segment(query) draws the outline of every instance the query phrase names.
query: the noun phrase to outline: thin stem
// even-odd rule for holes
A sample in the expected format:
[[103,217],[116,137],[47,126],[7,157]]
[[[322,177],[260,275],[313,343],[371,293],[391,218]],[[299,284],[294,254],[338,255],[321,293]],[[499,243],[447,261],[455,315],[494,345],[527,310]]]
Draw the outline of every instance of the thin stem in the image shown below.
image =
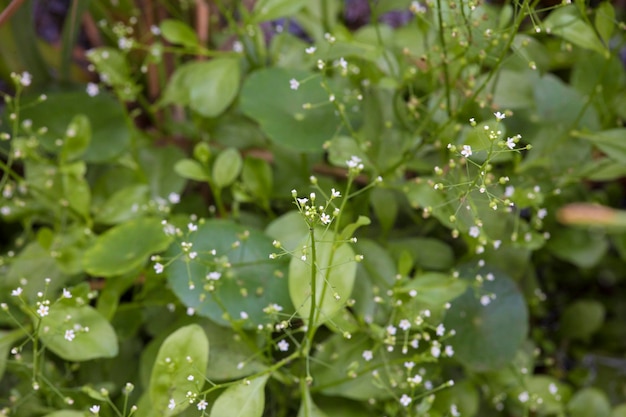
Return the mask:
[[438,29],[439,40],[442,48],[443,54],[442,65],[443,69],[444,81],[445,85],[446,107],[447,113],[450,117],[452,113],[451,108],[451,97],[450,84],[448,64],[447,49],[445,38],[444,29],[443,15],[442,11],[441,0],[437,0],[437,16],[439,28]]

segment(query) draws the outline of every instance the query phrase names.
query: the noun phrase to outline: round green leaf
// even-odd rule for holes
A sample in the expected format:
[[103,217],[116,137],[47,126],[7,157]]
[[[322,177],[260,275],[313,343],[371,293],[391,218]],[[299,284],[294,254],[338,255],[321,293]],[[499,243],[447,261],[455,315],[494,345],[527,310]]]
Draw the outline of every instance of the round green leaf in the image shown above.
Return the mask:
[[212,172],[213,180],[216,186],[220,188],[226,187],[232,184],[239,175],[242,169],[243,161],[237,149],[233,148],[228,148],[218,154],[213,166]]
[[[118,343],[115,331],[108,321],[92,307],[86,305],[82,306],[70,306],[58,303],[51,306],[49,310],[49,314],[41,319],[40,338],[49,350],[67,361],[85,361],[98,358],[108,358],[115,357],[118,353]],[[73,340],[66,340],[66,331],[71,331],[75,334]]]
[[169,19],[164,19],[159,26],[163,37],[169,42],[173,44],[180,44],[189,47],[198,47],[198,40],[194,31],[186,24],[179,20]]
[[575,393],[567,405],[568,415],[572,417],[587,417],[591,416],[598,417],[608,417],[611,413],[611,405],[605,393],[596,388],[583,388],[583,389]]
[[155,218],[141,218],[126,222],[111,229],[98,237],[92,247],[85,252],[84,261],[85,270],[95,276],[109,277],[124,274],[142,266],[151,254],[165,250],[172,239],[164,233],[160,220]]
[[[269,259],[269,254],[276,252],[271,239],[261,232],[248,229],[225,220],[210,220],[198,226],[198,230],[190,234],[185,241],[192,244],[192,250],[198,255],[193,259],[183,253],[179,245],[173,245],[168,252],[168,257],[175,258],[167,270],[169,282],[174,292],[186,306],[194,309],[198,315],[208,317],[217,323],[226,326],[230,324],[225,315],[226,314],[234,320],[241,320],[244,328],[255,328],[259,325],[273,322],[272,318],[262,311],[272,303],[283,307],[282,315],[289,316],[293,310],[288,293],[286,276],[287,270],[286,258],[275,260]],[[209,273],[213,273],[213,279],[209,278]]]
[[239,88],[240,70],[239,61],[232,58],[220,58],[209,61],[192,62],[179,66],[171,78],[164,93],[164,97],[161,104],[170,104],[187,105],[193,110],[206,117],[215,117],[222,113],[232,102],[236,96]]
[[[187,408],[191,404],[186,396],[187,392],[198,393],[203,387],[205,380],[205,371],[207,367],[209,356],[209,341],[202,327],[196,324],[192,324],[180,328],[167,337],[159,349],[151,374],[149,390],[150,399],[154,410],[160,410],[163,416],[172,416],[178,414]],[[168,406],[172,399],[176,405],[173,409]]]
[[102,204],[98,205],[93,208],[95,221],[99,223],[112,225],[124,222],[141,215],[141,206],[146,205],[149,199],[149,187],[144,184],[134,184],[129,186],[121,188]]
[[332,231],[315,230],[315,238],[316,258],[312,257],[311,240],[308,235],[295,252],[296,256],[292,258],[289,267],[289,291],[292,302],[301,318],[308,320],[310,314],[312,289],[311,282],[313,261],[315,262],[316,270],[315,280],[316,290],[316,311],[319,312],[316,319],[318,325],[330,318],[344,306],[352,291],[356,275],[356,269],[355,254],[350,245],[345,243],[338,245],[335,241],[335,235]]
[[[20,112],[20,117],[24,119],[31,119],[36,123],[35,128],[46,126],[48,132],[38,137],[45,149],[51,152],[58,152],[57,139],[66,136],[68,125],[73,125],[78,119],[74,120],[75,115],[82,115],[88,119],[91,129],[91,139],[86,146],[85,139],[81,139],[80,143],[73,143],[67,148],[68,157],[74,157],[82,154],[82,158],[87,162],[103,162],[111,160],[126,150],[130,142],[130,134],[123,108],[117,100],[107,93],[103,92],[93,97],[88,96],[85,91],[65,91],[47,93],[47,99],[35,106],[24,107]],[[86,139],[85,126],[79,129],[84,133]],[[80,148],[87,146],[83,154]]]
[[605,313],[605,308],[603,304],[597,301],[589,300],[580,300],[569,305],[565,310],[562,316],[560,326],[560,332],[563,337],[571,339],[587,339],[601,327],[604,321]]
[[210,417],[262,417],[265,404],[265,394],[264,389],[269,376],[268,374],[260,377],[233,385],[226,389],[218,398],[215,402],[211,410]]
[[66,161],[74,159],[78,157],[84,153],[90,143],[92,133],[89,118],[83,114],[77,114],[72,120],[67,128],[65,137],[62,144],[60,156],[62,160]]
[[[329,101],[329,94],[322,88],[314,73],[278,68],[267,68],[255,72],[246,79],[241,92],[241,108],[244,113],[259,123],[262,129],[271,140],[303,152],[321,151],[323,144],[334,136],[340,123],[335,114],[335,108]],[[301,82],[298,89],[294,90],[290,88],[290,82],[293,78]],[[316,104],[311,109],[304,109],[303,104]]]
[[190,179],[204,182],[209,180],[209,177],[204,168],[200,163],[192,159],[181,159],[174,165],[174,169],[177,174],[184,178]]
[[[467,367],[480,371],[492,370],[501,367],[510,362],[526,337],[528,326],[528,311],[523,297],[516,285],[511,279],[501,273],[494,273],[495,279],[491,281],[485,281],[478,294],[474,288],[470,288],[461,296],[453,301],[444,321],[446,329],[455,329],[456,335],[449,340],[454,348],[456,358]],[[489,297],[488,305],[484,297]],[[481,274],[485,276],[486,272]]]

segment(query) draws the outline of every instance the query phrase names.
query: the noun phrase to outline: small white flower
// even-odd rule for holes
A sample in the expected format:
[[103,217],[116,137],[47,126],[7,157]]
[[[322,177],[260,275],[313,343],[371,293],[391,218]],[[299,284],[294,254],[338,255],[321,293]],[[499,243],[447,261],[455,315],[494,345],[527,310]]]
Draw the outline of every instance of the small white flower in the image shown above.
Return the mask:
[[506,141],[506,145],[510,150],[514,149],[516,145],[515,142],[515,138],[509,137],[508,137]]
[[460,152],[462,156],[467,157],[471,156],[472,154],[472,149],[470,145],[463,145],[461,152]]
[[12,290],[11,295],[14,296],[18,296],[22,294],[23,290],[21,287],[17,287],[16,289]]
[[68,299],[72,298],[72,295],[70,291],[65,288],[64,288],[62,292],[62,294],[63,298],[67,298]]
[[218,280],[220,279],[222,274],[220,272],[214,271],[207,274],[206,278],[210,280]]
[[444,349],[444,354],[448,357],[452,357],[454,354],[454,350],[452,346],[448,345],[446,345]]
[[537,217],[540,219],[544,219],[547,215],[547,209],[543,208],[542,208],[537,211]]
[[99,94],[99,86],[95,83],[89,82],[86,87],[86,93],[91,97],[93,97]]
[[457,406],[454,404],[453,403],[450,407],[450,413],[452,417],[460,417],[461,415],[459,411],[458,410]]
[[282,352],[284,352],[288,351],[289,347],[289,343],[285,340],[284,339],[277,343],[277,345],[278,349]]
[[408,396],[409,395],[403,394],[399,401],[401,402],[399,403],[405,407],[409,407],[408,406],[412,401],[412,399]]
[[173,192],[168,195],[168,201],[172,204],[176,204],[180,202],[180,195],[176,193]]
[[89,410],[90,412],[96,415],[99,413],[100,407],[99,405],[94,405],[89,408]]
[[486,306],[490,304],[491,300],[491,298],[487,295],[483,295],[482,297],[481,295],[480,301],[481,305]]
[[474,238],[478,238],[480,234],[480,229],[476,226],[471,226],[469,230],[469,235]]
[[75,333],[74,330],[70,329],[69,329],[65,331],[65,333],[64,337],[67,341],[71,342],[75,337]]
[[500,112],[496,112],[495,114],[494,112],[494,115],[498,121],[500,121],[506,118],[505,114],[504,114]]
[[314,46],[310,46],[312,47],[307,47],[305,50],[306,53],[310,55],[314,53],[316,51],[316,47]]
[[32,75],[28,72],[23,72],[20,77],[20,79],[19,81],[21,85],[25,87],[30,85],[32,82]]
[[386,330],[388,334],[393,336],[394,335],[396,334],[397,330],[395,326],[390,325],[390,326],[387,327]]
[[168,405],[168,409],[173,410],[176,406],[175,400],[172,397],[169,401]]
[[528,401],[530,397],[528,392],[527,391],[523,391],[525,392],[520,393],[518,397],[518,400],[523,403],[527,402]]
[[298,89],[300,84],[297,80],[292,78],[289,82],[290,82],[290,87],[292,90],[296,90]]
[[331,196],[334,198],[339,198],[341,197],[341,193],[333,188],[331,190]]
[[188,226],[188,230],[191,232],[194,232],[198,230],[198,226],[197,225],[190,222],[187,226]]
[[49,307],[46,305],[42,303],[43,304],[40,304],[37,310],[37,314],[41,317],[44,317],[48,315],[49,313]]
[[205,410],[208,405],[208,403],[203,399],[204,400],[199,401],[197,405],[197,409],[201,411]]
[[439,345],[434,343],[430,350],[431,355],[435,358],[438,358],[441,354],[441,350]]
[[413,14],[422,14],[426,12],[427,11],[426,7],[417,1],[412,1],[410,6],[409,9]]
[[411,324],[408,320],[404,319],[402,320],[401,320],[398,326],[404,331],[408,331],[410,329],[411,325]]
[[362,356],[365,361],[371,361],[373,358],[373,354],[371,350],[365,350],[364,352],[363,350]]
[[325,225],[327,225],[331,222],[331,218],[328,214],[324,213],[320,216],[320,218],[321,222]]
[[437,328],[436,329],[436,335],[439,336],[443,336],[445,333],[445,326],[443,324],[439,324]]
[[342,57],[341,57],[338,62],[338,65],[345,70],[346,68],[347,70],[347,61]]
[[157,274],[161,274],[164,270],[164,266],[162,264],[157,262],[157,263],[154,264],[154,269]]

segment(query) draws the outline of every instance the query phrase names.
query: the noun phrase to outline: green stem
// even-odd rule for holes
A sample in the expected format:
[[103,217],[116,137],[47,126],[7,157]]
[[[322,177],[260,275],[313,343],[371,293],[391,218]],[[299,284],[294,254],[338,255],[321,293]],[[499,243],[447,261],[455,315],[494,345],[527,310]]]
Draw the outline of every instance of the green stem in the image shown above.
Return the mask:
[[451,97],[450,84],[448,64],[447,49],[446,42],[445,40],[443,16],[441,4],[441,0],[437,0],[437,16],[439,28],[438,32],[439,38],[443,53],[442,66],[444,78],[445,88],[446,104],[446,108],[448,116],[450,117],[452,113],[451,108]]

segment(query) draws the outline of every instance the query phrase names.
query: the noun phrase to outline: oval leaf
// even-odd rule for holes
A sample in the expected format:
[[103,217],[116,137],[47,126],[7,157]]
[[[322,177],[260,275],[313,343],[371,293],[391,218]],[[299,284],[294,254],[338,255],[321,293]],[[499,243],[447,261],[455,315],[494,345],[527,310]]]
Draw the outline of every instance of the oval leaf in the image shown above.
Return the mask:
[[232,184],[239,175],[241,171],[243,163],[242,159],[236,148],[228,148],[220,153],[217,157],[213,166],[212,172],[213,180],[216,186],[220,188],[226,187]]
[[[446,316],[445,327],[456,331],[456,335],[450,340],[455,352],[455,357],[467,367],[480,371],[497,369],[510,362],[526,337],[528,326],[528,313],[524,299],[514,282],[506,276],[500,273],[495,273],[495,279],[491,281],[485,281],[478,296],[475,288],[470,288],[460,297],[453,301],[451,307]],[[480,274],[485,276],[486,272]]]
[[165,250],[169,245],[171,238],[164,233],[160,220],[153,218],[141,218],[116,226],[98,237],[92,247],[85,252],[84,261],[85,270],[95,276],[111,277],[129,272],[142,266],[151,254]]
[[[315,278],[316,292],[316,309],[318,313],[315,324],[319,324],[330,318],[344,306],[353,289],[357,266],[354,252],[349,244],[336,245],[334,232],[315,230],[316,259],[312,256],[310,236],[295,251],[297,255],[292,258],[289,267],[289,291],[292,302],[298,311],[300,317],[307,321],[310,315],[312,287],[311,288],[312,262],[315,262],[317,272]],[[302,260],[301,255],[305,255],[306,259]]]
[[[149,393],[153,410],[162,410],[162,416],[171,416],[180,413],[190,405],[189,401],[186,397],[186,392],[198,393],[203,387],[205,380],[205,371],[208,365],[209,351],[209,342],[203,328],[196,324],[191,324],[177,330],[166,338],[160,348],[153,366],[150,382]],[[168,406],[172,400],[176,407],[171,408]]]
[[[58,303],[51,306],[49,310],[49,314],[41,319],[40,338],[47,348],[63,359],[70,361],[85,361],[98,358],[108,358],[115,357],[118,353],[118,343],[115,331],[108,321],[93,308],[89,306],[70,306]],[[72,333],[74,337],[70,338]]]
[[262,417],[265,403],[265,397],[264,388],[269,375],[265,375],[250,381],[243,381],[228,388],[221,394],[215,402],[211,410],[210,417]]
[[177,162],[174,167],[175,172],[179,175],[184,178],[190,179],[198,181],[208,181],[209,177],[200,163],[194,160],[190,159],[184,159]]
[[[339,119],[335,115],[335,108],[331,105],[314,106],[309,109],[303,109],[304,104],[328,103],[329,95],[315,79],[315,74],[308,72],[289,70],[278,68],[268,68],[254,72],[246,80],[241,91],[241,108],[244,113],[259,123],[262,129],[271,140],[303,152],[321,151],[323,144],[334,136],[340,123]],[[297,90],[290,89],[290,79],[301,80],[312,78],[309,82],[301,83]]]
[[171,104],[186,105],[201,115],[208,117],[215,117],[222,113],[232,102],[236,96],[239,88],[240,70],[239,61],[231,58],[221,58],[210,61],[194,62],[182,65],[174,73],[167,86],[161,104]]
[[180,44],[189,47],[198,47],[198,40],[193,29],[181,21],[172,19],[166,19],[160,23],[160,29],[163,37],[169,42],[173,44]]
[[186,306],[194,309],[198,315],[208,317],[220,325],[229,326],[231,322],[224,316],[228,316],[233,320],[242,320],[242,326],[248,329],[273,322],[275,319],[262,311],[271,304],[277,304],[283,307],[282,314],[289,315],[293,311],[288,293],[286,276],[287,270],[286,258],[271,260],[268,255],[276,251],[270,238],[259,231],[251,230],[228,221],[218,220],[210,220],[198,226],[198,230],[185,239],[192,244],[193,251],[197,253],[197,257],[192,260],[181,249],[178,245],[173,245],[168,252],[168,256],[175,259],[168,268],[168,280],[174,292]]

